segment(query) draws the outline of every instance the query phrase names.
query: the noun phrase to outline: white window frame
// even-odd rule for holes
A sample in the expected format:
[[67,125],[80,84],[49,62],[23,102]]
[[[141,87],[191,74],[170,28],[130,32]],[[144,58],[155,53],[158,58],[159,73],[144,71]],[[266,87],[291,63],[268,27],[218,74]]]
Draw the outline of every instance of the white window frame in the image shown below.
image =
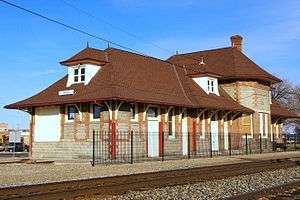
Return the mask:
[[[75,84],[78,83],[84,83],[86,79],[86,67],[84,65],[81,65],[77,66],[75,69],[74,67],[73,81]],[[78,70],[78,74],[76,76],[75,74],[75,70]],[[81,70],[82,69],[84,69],[84,73],[82,75]],[[84,80],[82,82],[81,77],[82,76],[84,76]],[[79,78],[78,79],[78,81],[75,81],[75,77]]]
[[208,89],[208,93],[215,93],[216,89],[214,88],[216,87],[215,80],[213,79],[208,78],[207,85]]
[[[268,113],[263,112],[259,112],[259,123],[261,138],[268,138],[268,121],[269,123],[268,117]],[[265,132],[265,136],[264,134]]]
[[[175,122],[176,118],[175,117],[175,109],[173,108],[170,110],[168,111],[167,115],[168,131],[168,135],[169,139],[175,139],[175,132],[176,134],[175,128],[176,130]],[[172,113],[172,123],[171,121],[172,125],[172,132],[170,136],[169,123],[169,112],[171,111]]]
[[[135,114],[133,119],[132,117],[132,113],[130,113],[130,117],[131,121],[134,122],[138,122],[138,104],[136,103],[130,103],[129,106],[134,105]],[[130,108],[130,112],[131,112],[131,106]]]
[[280,126],[277,122],[276,124],[275,130],[276,134],[276,138],[279,138],[279,126]]
[[75,106],[78,110],[79,118],[80,122],[82,120],[81,105],[81,103],[78,107],[76,104],[67,104],[65,107],[65,121],[68,122],[74,122],[74,119],[69,119],[68,116],[68,106]]
[[205,113],[202,113],[202,114],[198,116],[198,121],[197,119],[198,123],[198,130],[200,134],[199,135],[200,139],[205,139]]

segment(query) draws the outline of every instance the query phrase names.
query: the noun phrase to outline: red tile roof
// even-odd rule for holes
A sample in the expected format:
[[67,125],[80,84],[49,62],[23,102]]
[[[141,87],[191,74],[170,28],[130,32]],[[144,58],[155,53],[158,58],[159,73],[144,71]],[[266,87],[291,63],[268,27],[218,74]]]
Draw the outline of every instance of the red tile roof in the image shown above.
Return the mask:
[[[219,80],[238,79],[250,79],[266,81],[272,83],[280,82],[281,80],[267,72],[261,68],[245,55],[240,51],[236,48],[229,47],[223,48],[201,51],[191,53],[175,55],[169,58],[168,61],[186,67],[187,74],[191,76],[207,74],[211,74],[215,75],[220,76]],[[199,64],[203,60],[204,64]]]
[[[78,84],[74,84],[70,87],[66,87],[67,75],[43,91],[25,100],[6,106],[6,108],[16,109],[23,108],[30,106],[55,105],[70,103],[89,102],[107,100],[122,100],[155,104],[201,108],[207,108],[252,113],[253,111],[242,106],[233,100],[224,92],[220,90],[220,96],[214,95],[208,95],[190,78],[184,75],[184,70],[183,68],[155,58],[144,56],[113,48],[110,48],[103,51],[98,51],[86,49],[82,51],[86,56],[86,52],[92,53],[91,58],[100,58],[105,54],[107,63],[103,65],[88,85]],[[74,89],[74,95],[66,96],[59,96],[58,92],[62,90],[69,90]],[[87,57],[78,54],[67,60],[75,61],[78,58]]]
[[290,111],[286,108],[282,106],[278,103],[277,102],[273,102],[271,105],[271,116],[273,117],[290,118],[300,118],[298,115]]

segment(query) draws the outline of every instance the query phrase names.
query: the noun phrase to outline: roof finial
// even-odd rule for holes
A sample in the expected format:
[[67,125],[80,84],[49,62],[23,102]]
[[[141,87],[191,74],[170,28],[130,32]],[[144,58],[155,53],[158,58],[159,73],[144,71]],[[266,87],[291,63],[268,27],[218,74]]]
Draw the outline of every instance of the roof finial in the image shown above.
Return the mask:
[[176,55],[180,54],[179,53],[177,49],[176,51]]
[[205,58],[201,57],[201,60],[199,64],[202,65],[206,64],[204,63],[204,59]]
[[86,47],[87,48],[89,48],[89,42],[87,40]]
[[107,42],[107,48],[110,48],[110,42]]

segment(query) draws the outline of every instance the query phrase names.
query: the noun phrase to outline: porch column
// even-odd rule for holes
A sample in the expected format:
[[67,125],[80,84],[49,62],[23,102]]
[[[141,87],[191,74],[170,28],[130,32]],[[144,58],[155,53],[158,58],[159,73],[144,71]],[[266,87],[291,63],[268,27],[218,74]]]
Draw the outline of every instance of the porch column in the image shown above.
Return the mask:
[[31,108],[30,117],[30,125],[29,140],[29,158],[32,159],[32,152],[33,142],[33,138],[35,123],[35,108],[33,107]]

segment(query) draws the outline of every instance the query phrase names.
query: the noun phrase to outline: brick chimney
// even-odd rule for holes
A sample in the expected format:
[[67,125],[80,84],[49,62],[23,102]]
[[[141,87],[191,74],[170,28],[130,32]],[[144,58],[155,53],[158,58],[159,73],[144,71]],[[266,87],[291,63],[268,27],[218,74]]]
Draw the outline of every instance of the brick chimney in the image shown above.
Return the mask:
[[231,41],[231,47],[236,48],[241,51],[242,51],[242,42],[243,38],[239,35],[234,35],[230,37]]

